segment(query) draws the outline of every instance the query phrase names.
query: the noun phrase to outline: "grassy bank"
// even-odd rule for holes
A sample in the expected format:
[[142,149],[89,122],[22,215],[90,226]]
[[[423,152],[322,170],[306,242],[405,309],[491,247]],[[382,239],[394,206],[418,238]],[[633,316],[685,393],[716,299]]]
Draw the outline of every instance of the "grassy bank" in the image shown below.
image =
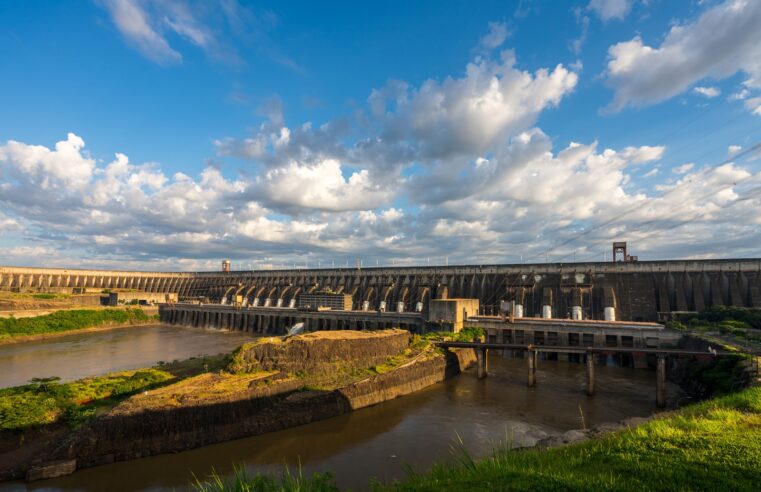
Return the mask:
[[157,316],[150,316],[140,309],[80,309],[78,310],[61,310],[47,315],[23,318],[0,318],[0,340],[5,338],[66,332],[108,325],[135,324],[147,323],[157,320]]
[[[410,474],[405,480],[389,485],[374,485],[375,491],[562,490],[758,490],[761,477],[761,388],[753,388],[686,407],[640,426],[583,443],[549,450],[511,451],[505,446],[498,449],[488,458],[474,459],[459,449],[455,450],[455,464],[438,464],[425,474]],[[240,474],[226,481],[217,477],[197,485],[198,491],[305,490],[286,480],[279,482],[261,476],[245,477]],[[302,484],[313,490],[336,490],[334,485],[321,474],[312,480],[302,478]]]
[[99,411],[108,409],[132,395],[165,386],[202,373],[222,369],[227,363],[227,356],[221,355],[188,359],[171,363],[161,363],[155,367],[121,372],[95,377],[90,377],[68,383],[60,383],[56,378],[34,379],[29,384],[10,388],[0,389],[0,430],[5,431],[20,432],[58,422],[69,424],[74,426],[96,415]]

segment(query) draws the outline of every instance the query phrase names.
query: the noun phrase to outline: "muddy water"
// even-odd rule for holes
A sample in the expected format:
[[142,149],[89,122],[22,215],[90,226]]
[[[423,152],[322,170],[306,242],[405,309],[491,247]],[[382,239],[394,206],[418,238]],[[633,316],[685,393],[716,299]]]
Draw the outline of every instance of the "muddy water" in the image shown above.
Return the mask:
[[[458,377],[409,396],[332,419],[265,435],[210,446],[173,455],[165,455],[82,470],[68,477],[31,484],[0,484],[0,490],[79,491],[155,491],[186,490],[193,476],[203,477],[213,469],[222,474],[230,474],[234,463],[253,471],[280,471],[285,463],[295,472],[300,462],[304,472],[331,471],[342,488],[365,491],[372,476],[384,481],[405,477],[404,464],[423,471],[435,461],[453,460],[451,448],[459,437],[472,455],[486,455],[498,443],[530,444],[554,432],[620,420],[632,416],[645,416],[654,412],[655,372],[613,367],[599,367],[597,371],[597,395],[588,398],[584,393],[585,367],[581,364],[540,361],[536,388],[526,388],[526,361],[490,355],[488,379],[478,380],[472,370]],[[684,397],[677,387],[669,387],[669,398],[672,405]]]
[[160,361],[170,361],[198,355],[209,355],[230,351],[251,338],[241,332],[234,332],[162,325],[148,325],[95,332],[74,334],[43,340],[4,345],[0,346],[0,388],[24,384],[32,378],[57,376],[66,381],[110,372],[151,366]]

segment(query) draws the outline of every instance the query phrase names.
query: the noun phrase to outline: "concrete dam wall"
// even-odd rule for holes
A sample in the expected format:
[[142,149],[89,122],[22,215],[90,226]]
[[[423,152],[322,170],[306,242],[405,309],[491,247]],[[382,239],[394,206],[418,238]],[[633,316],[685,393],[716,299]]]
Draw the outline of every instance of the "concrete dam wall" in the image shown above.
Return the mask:
[[181,298],[204,296],[217,302],[240,294],[249,306],[276,307],[292,306],[299,294],[328,290],[352,295],[354,310],[378,310],[427,313],[429,300],[439,298],[479,298],[483,314],[497,314],[500,301],[515,301],[523,307],[523,317],[540,317],[548,305],[556,318],[569,318],[573,307],[581,306],[583,319],[603,319],[606,307],[614,307],[617,320],[654,321],[671,312],[700,311],[710,306],[761,307],[761,259],[729,259],[725,260],[675,260],[663,261],[571,263],[467,266],[289,270],[179,273],[0,267],[0,289],[21,291],[69,288],[134,289],[152,292],[177,292]]

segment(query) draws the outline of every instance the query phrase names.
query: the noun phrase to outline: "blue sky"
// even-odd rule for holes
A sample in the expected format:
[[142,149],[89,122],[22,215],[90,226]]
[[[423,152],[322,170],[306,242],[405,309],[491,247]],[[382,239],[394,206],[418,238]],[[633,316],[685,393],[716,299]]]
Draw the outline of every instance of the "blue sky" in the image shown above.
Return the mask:
[[761,225],[758,152],[748,152],[761,138],[761,9],[755,1],[596,0],[579,2],[293,2],[95,0],[2,2],[0,9],[0,263],[159,269],[215,268],[221,258],[230,257],[241,267],[271,268],[353,263],[361,256],[365,264],[561,261],[602,258],[612,240],[628,240],[641,258],[759,256]]

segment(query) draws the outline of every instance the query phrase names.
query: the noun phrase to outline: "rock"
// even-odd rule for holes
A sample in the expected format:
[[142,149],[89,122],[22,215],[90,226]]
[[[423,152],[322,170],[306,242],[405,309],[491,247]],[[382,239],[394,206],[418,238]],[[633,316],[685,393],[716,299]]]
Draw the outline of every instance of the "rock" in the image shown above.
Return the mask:
[[62,460],[64,461],[51,462],[45,465],[30,468],[27,472],[26,477],[26,481],[29,482],[59,477],[71,474],[76,470],[76,460]]
[[579,430],[570,430],[562,434],[561,438],[563,443],[569,444],[583,441],[588,439],[586,432]]
[[640,425],[644,424],[650,421],[652,419],[649,417],[631,417],[626,419],[621,422],[624,426],[629,427],[636,427]]

